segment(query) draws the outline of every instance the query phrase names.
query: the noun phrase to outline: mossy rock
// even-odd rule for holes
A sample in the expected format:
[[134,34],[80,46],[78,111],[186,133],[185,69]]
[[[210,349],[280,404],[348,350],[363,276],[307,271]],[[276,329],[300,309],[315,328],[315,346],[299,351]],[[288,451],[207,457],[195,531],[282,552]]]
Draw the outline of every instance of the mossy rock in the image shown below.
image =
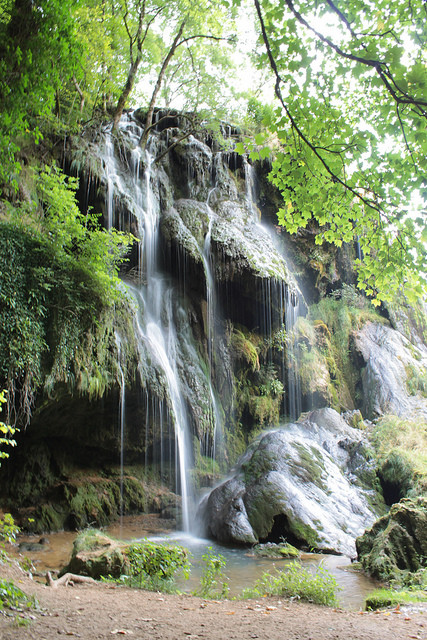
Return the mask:
[[126,558],[125,551],[126,545],[115,540],[97,530],[89,530],[81,533],[74,542],[72,554],[69,564],[61,571],[61,575],[70,572],[75,574],[89,576],[98,580],[101,576],[111,576],[116,579],[121,575],[126,574],[128,570],[128,562]]
[[376,521],[372,527],[356,540],[356,546],[359,559],[365,571],[374,577],[385,581],[400,580],[404,572],[416,572],[427,565],[427,499],[422,497],[415,500],[405,499],[391,507],[389,513]]
[[259,544],[253,547],[251,555],[254,555],[259,557],[276,558],[300,558],[300,553],[298,549],[289,543],[284,542],[276,544],[272,543]]
[[365,600],[365,610],[375,610],[402,605],[427,602],[427,592],[420,590],[400,590],[398,591],[390,589],[378,589],[368,595]]

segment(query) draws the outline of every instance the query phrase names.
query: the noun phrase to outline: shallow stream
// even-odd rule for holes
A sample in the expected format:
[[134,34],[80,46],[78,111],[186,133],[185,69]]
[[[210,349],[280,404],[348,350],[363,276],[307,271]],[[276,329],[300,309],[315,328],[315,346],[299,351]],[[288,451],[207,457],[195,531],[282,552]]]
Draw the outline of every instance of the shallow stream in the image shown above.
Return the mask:
[[[179,584],[181,590],[190,592],[196,588],[203,569],[201,558],[209,546],[214,553],[223,555],[227,563],[224,572],[229,577],[230,596],[238,596],[244,588],[251,586],[264,572],[273,568],[280,568],[292,560],[273,559],[251,556],[248,549],[227,547],[210,540],[197,538],[189,534],[168,530],[169,521],[160,520],[155,516],[124,516],[121,521],[106,528],[105,532],[114,537],[126,541],[147,538],[179,544],[189,549],[192,555],[192,569],[190,579]],[[338,595],[340,605],[345,608],[355,610],[362,609],[365,596],[376,587],[376,583],[365,576],[352,570],[350,559],[344,556],[312,554],[302,554],[301,561],[303,566],[314,569],[322,563],[335,578],[341,590]],[[38,574],[42,575],[47,571],[55,571],[66,565],[69,560],[76,532],[57,532],[43,537],[48,540],[43,549],[29,550],[21,548],[21,555],[31,559]],[[23,536],[17,541],[22,544],[39,542],[40,536]]]

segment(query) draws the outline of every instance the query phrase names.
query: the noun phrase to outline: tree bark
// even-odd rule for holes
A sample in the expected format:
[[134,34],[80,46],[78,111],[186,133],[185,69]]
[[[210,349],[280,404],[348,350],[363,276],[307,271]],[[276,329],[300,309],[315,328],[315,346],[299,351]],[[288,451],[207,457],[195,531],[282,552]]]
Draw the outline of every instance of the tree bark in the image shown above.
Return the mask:
[[144,131],[140,143],[142,149],[145,149],[150,131],[152,127],[153,116],[155,104],[164,76],[170,61],[180,43],[180,39],[182,35],[185,25],[185,19],[181,24],[177,34],[165,59],[164,60],[155,85],[150,102],[146,118]]

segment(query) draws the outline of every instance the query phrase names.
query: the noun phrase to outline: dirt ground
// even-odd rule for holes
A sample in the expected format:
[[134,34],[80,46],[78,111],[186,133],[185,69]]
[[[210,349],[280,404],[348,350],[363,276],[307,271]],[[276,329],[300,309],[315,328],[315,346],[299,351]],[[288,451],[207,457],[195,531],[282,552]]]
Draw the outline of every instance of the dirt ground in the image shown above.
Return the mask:
[[375,613],[359,613],[276,599],[262,599],[251,601],[211,601],[189,596],[167,595],[102,584],[73,586],[53,588],[31,579],[16,568],[2,565],[0,569],[0,577],[13,579],[21,589],[37,598],[40,609],[30,613],[29,623],[21,627],[11,616],[0,613],[0,640],[57,640],[61,635],[90,640],[111,640],[115,636],[128,636],[135,640],[192,639],[211,640],[245,640],[249,639],[272,640],[427,640],[427,611],[417,612],[406,610]]

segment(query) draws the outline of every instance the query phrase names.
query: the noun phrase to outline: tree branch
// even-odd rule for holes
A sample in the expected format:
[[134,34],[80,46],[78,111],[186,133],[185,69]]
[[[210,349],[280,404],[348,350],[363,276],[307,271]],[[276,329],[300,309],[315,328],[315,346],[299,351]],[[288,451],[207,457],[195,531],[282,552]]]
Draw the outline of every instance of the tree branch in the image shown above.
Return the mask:
[[276,77],[275,92],[293,128],[298,136],[315,155],[319,160],[333,181],[340,184],[367,206],[373,209],[379,213],[383,213],[381,207],[375,201],[366,198],[355,189],[345,182],[331,170],[328,164],[317,150],[315,146],[310,142],[296,122],[282,96],[280,85],[283,81],[279,73],[275,59],[273,57],[260,6],[259,0],[254,0],[255,5],[260,22],[263,40],[266,48],[270,65]]

